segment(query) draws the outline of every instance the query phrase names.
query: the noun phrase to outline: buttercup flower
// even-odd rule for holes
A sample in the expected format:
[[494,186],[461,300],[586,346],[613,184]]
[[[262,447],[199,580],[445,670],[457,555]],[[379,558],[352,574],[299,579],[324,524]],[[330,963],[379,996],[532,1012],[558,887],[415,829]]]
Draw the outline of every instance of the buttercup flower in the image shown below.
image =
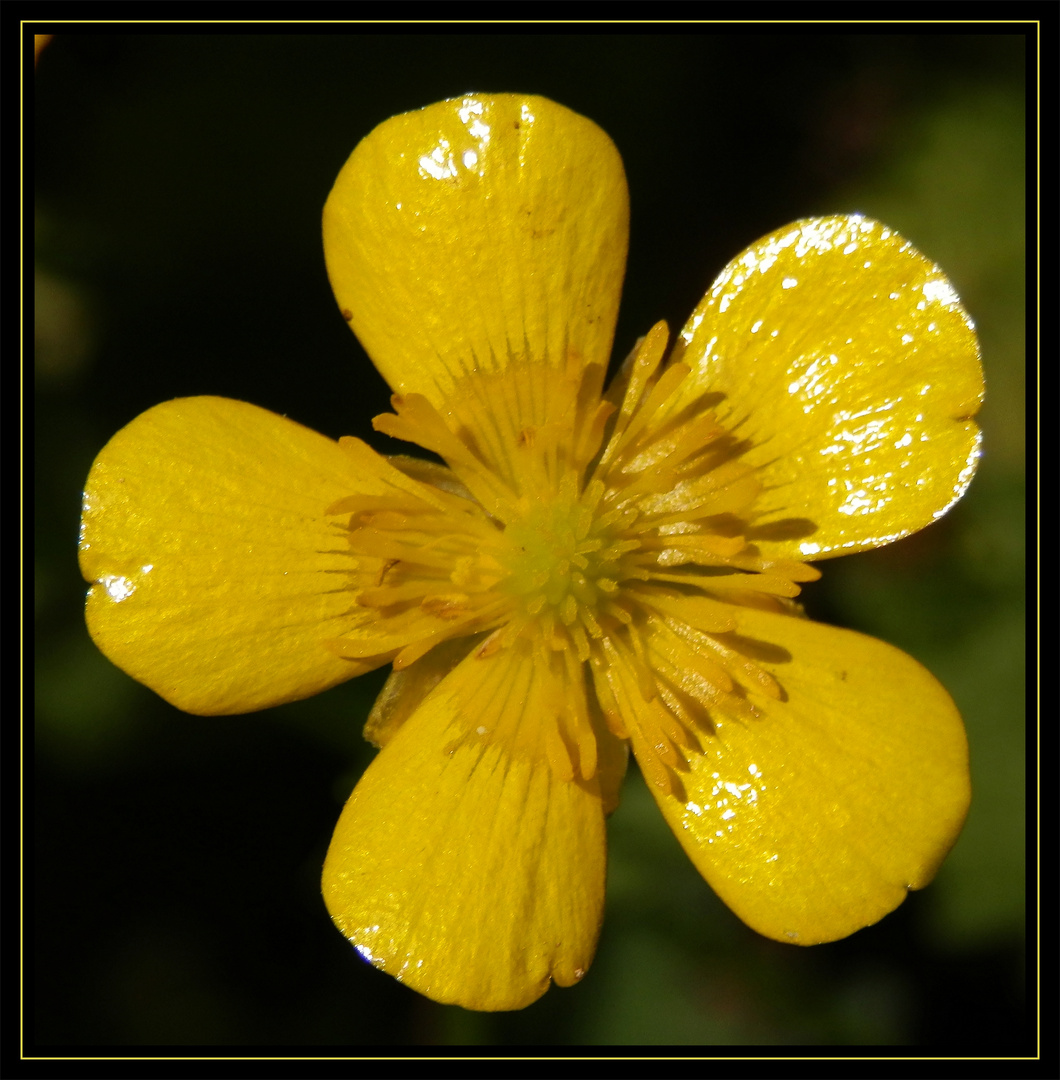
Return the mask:
[[630,747],[669,825],[705,879],[746,923],[769,938],[802,944],[835,940],[877,921],[930,879],[960,830],[969,800],[966,736],[951,698],[927,671],[888,644],[809,621],[792,599],[819,573],[807,562],[880,546],[929,524],[963,494],[977,463],[981,373],[973,327],[943,273],[885,225],[856,216],[801,220],[757,242],[724,269],[669,350],[665,323],[651,329],[604,392],[626,254],[628,198],[618,151],[592,122],[542,98],[506,95],[455,99],[384,122],[353,151],[323,211],[327,268],[341,311],[394,391],[393,412],[375,419],[376,429],[437,453],[446,464],[379,455],[354,436],[334,441],[250,404],[210,397],[174,400],[147,411],[116,435],[97,458],[85,487],[81,554],[91,635],[112,661],[180,708],[199,714],[239,713],[302,698],[386,663],[394,667],[365,734],[382,748],[346,803],[326,860],[322,889],[333,920],[362,956],[431,998],[479,1009],[515,1009],[586,974],[602,920],[606,815],[615,807]]

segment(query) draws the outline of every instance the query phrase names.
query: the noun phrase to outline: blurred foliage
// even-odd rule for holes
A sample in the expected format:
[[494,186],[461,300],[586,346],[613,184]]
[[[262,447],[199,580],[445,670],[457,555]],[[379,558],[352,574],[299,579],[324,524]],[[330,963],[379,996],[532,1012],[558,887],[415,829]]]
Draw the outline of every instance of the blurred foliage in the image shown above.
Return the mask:
[[[135,35],[116,25],[104,33],[60,33],[40,58],[33,95],[36,243],[36,774],[31,788],[34,988],[26,1012],[39,1048],[190,1046],[299,1049],[452,1044],[710,1046],[916,1045],[927,1052],[969,1054],[1026,1052],[1023,939],[1025,880],[1024,408],[1025,40],[1018,34],[831,33],[828,27],[785,27],[783,33],[701,25],[673,33],[483,33],[472,25],[416,35],[357,25],[297,34]],[[940,523],[892,548],[831,563],[805,597],[812,616],[869,632],[909,650],[944,681],[964,712],[972,747],[975,799],[965,832],[934,884],[886,920],[844,942],[802,950],[758,938],[724,908],[683,856],[634,769],[612,824],[607,917],[596,962],[584,982],[514,1014],[481,1015],[430,1003],[363,964],[330,925],[319,896],[318,871],[339,808],[371,754],[359,731],[382,676],[370,676],[312,700],[248,717],[202,719],[181,715],[108,664],[86,638],[75,555],[80,486],[95,454],[119,427],[161,399],[205,392],[251,400],[334,436],[364,432],[388,394],[334,308],[321,257],[318,218],[333,177],[357,141],[386,116],[469,90],[543,93],[593,118],[615,138],[629,173],[633,213],[630,266],[615,351],[619,357],[660,316],[679,327],[723,264],[755,238],[801,215],[861,210],[894,226],[946,269],[980,328],[987,379],[984,463],[965,500]]]

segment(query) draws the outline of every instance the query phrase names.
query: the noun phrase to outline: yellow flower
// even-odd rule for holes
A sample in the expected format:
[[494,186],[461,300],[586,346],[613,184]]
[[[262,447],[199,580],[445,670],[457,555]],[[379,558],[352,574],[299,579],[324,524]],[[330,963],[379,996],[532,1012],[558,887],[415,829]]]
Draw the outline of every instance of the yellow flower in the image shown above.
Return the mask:
[[135,419],[102,450],[86,483],[81,551],[91,635],[111,660],[179,707],[200,714],[240,713],[302,698],[388,662],[394,669],[365,731],[381,747],[340,817],[324,868],[324,896],[336,924],[364,957],[431,998],[479,1009],[513,1009],[583,977],[593,954],[604,904],[605,816],[615,805],[630,746],[664,816],[704,878],[746,923],[771,938],[803,944],[834,940],[878,920],[930,879],[961,828],[969,798],[966,738],[952,700],[929,673],[890,645],[807,620],[792,599],[818,572],[805,561],[874,548],[926,526],[963,494],[977,463],[981,373],[973,328],[944,274],[886,226],[857,216],[801,220],[756,243],[723,270],[668,352],[666,324],[653,327],[604,393],[627,246],[627,190],[617,149],[592,122],[542,98],[505,95],[451,100],[384,122],[353,151],[324,208],[327,267],[341,311],[396,394],[376,428],[437,453],[447,465],[380,456],[357,438],[330,439],[249,404],[207,397],[169,401]]

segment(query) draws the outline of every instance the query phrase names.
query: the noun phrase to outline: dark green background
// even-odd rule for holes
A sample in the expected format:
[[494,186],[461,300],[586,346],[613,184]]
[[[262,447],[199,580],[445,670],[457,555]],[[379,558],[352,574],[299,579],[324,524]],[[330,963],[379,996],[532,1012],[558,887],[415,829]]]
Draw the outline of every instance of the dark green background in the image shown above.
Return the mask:
[[[842,32],[822,27],[636,27],[632,33],[481,33],[473,26],[410,34],[354,25],[301,33],[129,34],[121,25],[60,33],[43,55],[27,101],[36,196],[36,720],[30,824],[27,1021],[42,1048],[183,1046],[360,1049],[431,1044],[720,1046],[917,1045],[927,1052],[1013,1053],[1024,1036],[1024,449],[1025,41],[1020,33]],[[804,593],[810,615],[878,635],[914,654],[945,682],[967,719],[976,796],[965,833],[934,884],[880,924],[840,943],[803,950],[763,940],[728,913],[682,855],[633,768],[610,828],[609,902],[597,959],[584,982],[514,1014],[481,1015],[427,1001],[362,963],[331,925],[319,896],[319,866],[342,803],[372,754],[359,732],[381,676],[370,676],[309,701],[247,717],[206,719],[182,715],[111,666],[87,639],[75,556],[80,487],[95,455],[117,429],[152,404],[178,395],[227,394],[283,413],[331,436],[366,432],[369,416],[386,409],[387,390],[338,314],[323,269],[319,215],[334,176],[359,139],[387,116],[470,90],[542,93],[596,120],[617,142],[632,188],[632,240],[616,356],[661,316],[677,330],[723,264],[754,239],[800,216],[859,210],[888,222],[946,269],[980,328],[988,390],[983,466],[964,501],[939,524],[889,549],[826,564],[824,580]]]

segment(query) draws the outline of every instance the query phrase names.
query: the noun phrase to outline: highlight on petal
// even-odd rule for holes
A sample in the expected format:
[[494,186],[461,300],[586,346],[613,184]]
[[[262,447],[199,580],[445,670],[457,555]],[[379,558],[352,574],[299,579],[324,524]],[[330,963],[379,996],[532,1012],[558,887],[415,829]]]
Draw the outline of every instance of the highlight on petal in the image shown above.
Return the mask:
[[[732,709],[723,698],[694,737],[695,749],[687,738],[673,775],[677,784],[648,784],[672,829],[707,882],[741,919],[763,935],[785,942],[811,944],[836,940],[879,920],[902,902],[908,890],[926,886],[959,833],[970,799],[967,744],[961,719],[945,689],[911,657],[877,640],[796,617],[734,607],[735,632],[717,636],[769,680],[741,678],[741,698]],[[659,752],[631,729],[634,753],[649,777],[659,772]],[[642,713],[644,704],[632,701],[628,707]]]
[[859,216],[805,219],[760,240],[725,267],[683,330],[672,356],[693,369],[670,407],[674,413],[705,394],[722,424],[750,445],[741,460],[757,468],[764,490],[757,507],[755,544],[769,557],[814,559],[875,547],[914,532],[942,514],[963,494],[978,464],[980,433],[972,420],[983,398],[983,380],[974,328],[945,275],[890,228]]
[[335,183],[324,210],[324,242],[328,272],[339,306],[384,378],[397,392],[424,394],[436,407],[443,408],[456,380],[472,372],[497,372],[515,358],[564,368],[569,359],[606,368],[616,321],[628,238],[628,196],[621,159],[609,137],[592,122],[542,97],[506,95],[455,98],[383,122],[357,146]]
[[[370,450],[356,458],[337,443],[281,416],[242,402],[212,396],[173,400],[142,414],[114,436],[95,461],[85,487],[80,550],[81,571],[91,583],[85,614],[95,643],[118,666],[180,708],[203,715],[245,712],[309,696],[390,660],[389,655],[356,660],[342,658],[324,644],[366,615],[354,606],[354,574],[358,569],[342,519],[325,514],[330,504],[353,493],[386,492],[392,468]],[[360,568],[371,576],[380,561],[363,560]]]
[[604,811],[598,778],[563,780],[547,744],[572,688],[519,645],[499,650],[477,649],[450,673],[395,732],[359,782],[341,816],[324,866],[323,887],[326,903],[338,927],[364,958],[434,1000],[482,1010],[518,1009],[541,997],[552,980],[567,986],[581,979],[591,962],[602,916],[605,869]]

